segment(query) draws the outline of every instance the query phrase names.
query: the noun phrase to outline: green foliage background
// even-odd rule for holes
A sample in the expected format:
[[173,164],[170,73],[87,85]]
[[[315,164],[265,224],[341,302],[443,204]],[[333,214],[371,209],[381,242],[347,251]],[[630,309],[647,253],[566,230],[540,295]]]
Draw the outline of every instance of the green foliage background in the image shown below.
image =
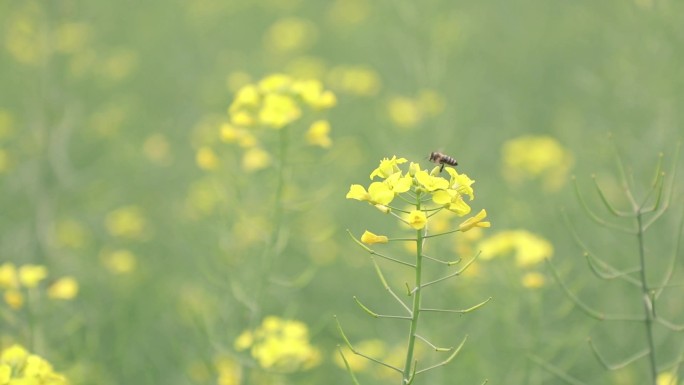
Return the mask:
[[[669,169],[684,120],[684,4],[676,1],[555,1],[533,0],[451,1],[359,1],[368,17],[353,25],[335,24],[333,3],[310,0],[96,2],[69,0],[51,2],[1,1],[0,10],[4,46],[0,51],[0,108],[12,116],[11,132],[1,138],[0,147],[9,155],[9,167],[0,174],[0,262],[45,264],[56,275],[72,274],[81,284],[80,296],[72,303],[48,306],[32,317],[34,348],[78,383],[119,384],[192,384],[191,366],[231,354],[234,337],[254,322],[240,293],[249,298],[258,269],[262,243],[241,244],[241,233],[268,236],[274,181],[272,168],[248,175],[240,170],[238,148],[216,144],[222,167],[211,173],[197,168],[194,153],[223,118],[233,95],[225,83],[230,74],[241,70],[256,79],[273,72],[284,72],[299,55],[318,57],[327,65],[365,65],[378,72],[382,87],[373,98],[338,94],[339,105],[330,112],[334,145],[329,151],[304,147],[294,135],[285,223],[291,237],[274,269],[287,285],[270,284],[260,312],[305,321],[324,359],[318,368],[277,379],[285,384],[350,383],[346,373],[331,362],[340,339],[331,317],[337,313],[352,341],[376,337],[403,344],[406,328],[394,322],[369,319],[350,299],[357,294],[379,308],[392,309],[365,255],[344,232],[398,234],[403,230],[367,205],[343,199],[351,183],[368,184],[367,176],[381,158],[396,155],[423,162],[428,153],[439,148],[459,159],[460,170],[476,180],[474,209],[486,208],[493,227],[485,233],[521,228],[540,234],[555,245],[554,262],[573,290],[592,305],[620,313],[641,312],[638,292],[616,283],[598,282],[590,273],[559,212],[564,206],[584,241],[617,267],[636,265],[636,241],[595,226],[582,212],[569,183],[558,191],[545,191],[537,180],[510,184],[502,174],[501,144],[520,135],[551,135],[573,153],[578,181],[593,207],[600,207],[589,177],[594,172],[616,198],[620,196],[618,175],[607,135],[610,131],[636,185],[645,190],[652,177],[661,150]],[[643,324],[600,323],[577,311],[549,276],[545,287],[533,291],[520,286],[520,272],[511,259],[498,259],[479,265],[479,274],[435,290],[428,298],[437,306],[463,309],[492,295],[489,305],[467,316],[429,316],[423,324],[436,339],[452,346],[469,334],[465,349],[452,364],[424,376],[421,383],[464,384],[547,384],[563,382],[528,357],[534,355],[589,384],[643,384],[647,377],[645,360],[612,374],[601,369],[584,340],[590,335],[609,357],[623,358],[644,347]],[[75,54],[39,53],[37,62],[20,61],[12,52],[15,25],[28,19],[36,40],[49,47],[60,24],[74,22],[86,24],[88,43]],[[409,129],[399,129],[387,116],[384,106],[391,95],[414,95],[425,87],[437,91],[445,100],[444,112]],[[278,56],[263,47],[265,30],[283,16],[309,20],[317,30],[315,42],[302,51]],[[675,191],[672,209],[647,238],[655,279],[672,251],[682,204],[680,189]],[[131,204],[140,207],[147,224],[139,239],[118,239],[107,232],[104,219],[112,210]],[[129,275],[111,275],[100,262],[102,250],[120,247],[132,250],[138,258],[138,268]],[[88,230],[81,247],[62,247],[54,237],[58,222],[74,219]],[[199,180],[218,198],[209,213],[198,213],[188,208],[188,195]],[[143,151],[145,141],[157,133],[169,140],[169,161],[151,163]],[[682,338],[664,330],[656,335],[662,363],[676,359]],[[678,287],[661,305],[670,318],[682,321]],[[2,327],[2,340],[29,344],[22,328]],[[403,286],[405,271],[383,264],[395,287]],[[363,384],[388,382],[362,373]],[[202,383],[215,383],[215,372]]]

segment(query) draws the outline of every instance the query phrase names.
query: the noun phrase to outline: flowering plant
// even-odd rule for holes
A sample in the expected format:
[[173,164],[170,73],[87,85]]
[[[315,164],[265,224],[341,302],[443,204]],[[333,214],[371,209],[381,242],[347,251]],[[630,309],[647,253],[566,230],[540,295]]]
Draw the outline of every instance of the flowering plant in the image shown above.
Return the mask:
[[[487,214],[485,210],[481,210],[478,214],[462,222],[456,229],[436,234],[428,234],[430,218],[441,211],[446,210],[461,218],[470,213],[471,208],[467,202],[474,199],[473,181],[465,174],[461,174],[453,167],[438,166],[429,171],[421,168],[419,164],[410,162],[406,170],[401,169],[409,160],[393,156],[382,160],[377,168],[370,173],[371,184],[367,188],[358,184],[352,184],[346,198],[367,202],[382,212],[392,215],[415,231],[415,237],[407,238],[393,238],[383,235],[378,235],[366,230],[359,240],[352,236],[356,243],[369,252],[376,271],[385,288],[404,309],[406,315],[386,315],[375,313],[362,303],[355,297],[357,304],[365,311],[375,318],[386,318],[403,319],[410,322],[407,351],[403,368],[397,367],[376,359],[354,349],[338,322],[338,328],[349,349],[354,353],[398,372],[402,377],[402,384],[409,384],[413,382],[416,375],[446,364],[456,356],[465,342],[465,337],[458,347],[440,348],[418,334],[418,323],[421,312],[467,313],[484,305],[489,299],[467,309],[456,310],[427,308],[422,306],[422,292],[426,287],[459,275],[474,261],[475,256],[459,270],[428,282],[423,281],[423,263],[426,259],[449,266],[457,264],[462,260],[446,261],[424,255],[425,242],[429,238],[460,232],[464,232],[476,227],[490,227],[490,223],[484,220]],[[399,296],[389,286],[373,256],[377,256],[414,269],[416,278],[412,287],[408,287],[407,295],[413,299],[410,306]],[[415,263],[407,262],[372,250],[367,245],[387,243],[391,241],[402,241],[415,243]],[[420,340],[439,352],[450,352],[450,356],[441,363],[418,370],[414,355],[415,340]],[[407,210],[392,204],[398,198],[410,206]],[[442,169],[446,171],[448,178],[440,176]],[[350,375],[355,376],[347,363]],[[343,359],[346,365],[346,359],[340,350]]]

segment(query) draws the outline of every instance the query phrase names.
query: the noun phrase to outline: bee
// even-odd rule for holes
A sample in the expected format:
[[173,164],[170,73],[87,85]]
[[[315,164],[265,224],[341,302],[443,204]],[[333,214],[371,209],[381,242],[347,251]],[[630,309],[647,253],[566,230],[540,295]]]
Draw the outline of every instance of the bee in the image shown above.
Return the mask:
[[444,154],[440,152],[431,152],[429,159],[432,162],[441,165],[440,170],[441,173],[446,165],[455,166],[459,165],[458,164],[458,163],[454,158]]

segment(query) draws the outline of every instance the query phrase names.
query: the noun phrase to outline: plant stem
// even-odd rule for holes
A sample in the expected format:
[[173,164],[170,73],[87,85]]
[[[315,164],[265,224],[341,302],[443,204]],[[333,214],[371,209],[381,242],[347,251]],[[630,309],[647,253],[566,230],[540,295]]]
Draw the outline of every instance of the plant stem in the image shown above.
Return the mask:
[[[417,329],[421,305],[422,284],[421,280],[422,276],[422,253],[424,238],[423,233],[423,229],[416,230],[416,253],[415,276],[415,291],[413,295],[412,317],[411,320],[406,358],[403,374],[402,385],[404,385],[408,383],[412,374],[412,367]],[[416,209],[420,210],[421,201],[420,200],[420,193],[418,193],[416,197]]]
[[261,265],[258,273],[259,277],[254,298],[256,309],[252,315],[250,324],[253,326],[258,322],[261,315],[261,304],[263,295],[270,277],[274,262],[279,254],[278,245],[281,232],[283,217],[283,196],[285,181],[286,164],[288,144],[287,126],[280,129],[279,134],[279,139],[278,158],[276,168],[277,171],[276,182],[273,199],[273,214],[271,234],[262,256]]
[[653,385],[657,385],[657,365],[656,354],[653,335],[653,301],[647,281],[645,258],[645,251],[643,235],[642,213],[640,208],[639,208],[636,215],[637,223],[637,235],[639,247],[639,254],[641,267],[640,272],[643,304],[644,304],[645,319],[644,324],[646,328],[646,333],[649,350],[650,369],[652,382]]

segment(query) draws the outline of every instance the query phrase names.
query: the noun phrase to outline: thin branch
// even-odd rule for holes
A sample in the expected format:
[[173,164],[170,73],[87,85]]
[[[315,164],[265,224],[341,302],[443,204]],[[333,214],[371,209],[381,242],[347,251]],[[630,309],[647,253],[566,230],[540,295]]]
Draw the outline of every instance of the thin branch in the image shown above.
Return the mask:
[[388,318],[399,319],[410,320],[413,318],[405,316],[387,315],[379,314],[371,310],[366,306],[355,296],[353,296],[353,298],[359,307],[360,307],[370,315],[375,318]]
[[679,156],[681,145],[681,143],[678,143],[673,161],[672,168],[672,176],[670,180],[669,194],[665,202],[659,210],[645,223],[643,227],[644,231],[647,229],[661,217],[667,210],[672,201],[672,198],[674,194],[674,186],[677,179],[677,174],[678,168],[677,168]]
[[371,361],[396,371],[399,373],[403,373],[400,369],[389,364],[383,362],[379,360],[366,355],[358,351],[354,348],[344,332],[337,317],[334,316],[337,326],[337,328],[346,344],[349,349],[355,354],[365,358]]
[[679,332],[684,331],[684,324],[678,324],[667,320],[659,316],[658,315],[655,319],[656,321],[668,329],[675,332]]
[[402,306],[410,315],[412,315],[412,311],[390,287],[381,271],[379,266],[373,257],[371,257],[371,260],[374,265],[377,274],[383,286]]
[[421,340],[429,346],[434,350],[439,352],[443,352],[450,351],[454,349],[454,347],[444,348],[439,347],[433,344],[425,338],[417,334],[415,334],[416,337]]
[[[640,271],[641,267],[635,267],[631,269],[623,271],[618,270],[596,257],[585,251],[584,255],[590,268],[595,275],[600,278],[606,280],[611,280],[617,278],[622,279],[640,288],[641,283],[636,279],[628,275]],[[599,265],[608,272],[599,271],[597,267],[594,263]],[[591,261],[595,259],[595,262]]]
[[598,361],[608,370],[614,371],[623,368],[636,361],[646,356],[650,353],[650,349],[646,349],[632,356],[625,359],[624,361],[612,364],[607,362],[607,361],[598,351],[594,345],[590,337],[587,341]]
[[[639,211],[642,213],[650,213],[655,211],[659,209],[662,199],[664,189],[665,181],[665,173],[661,171],[661,178],[657,179],[658,184],[651,187],[639,207]],[[653,192],[657,190],[655,201],[652,207],[646,209],[645,206],[648,201],[653,193]]]
[[458,310],[448,309],[421,308],[420,311],[431,312],[457,313],[462,314],[463,314],[471,312],[476,310],[483,306],[493,298],[489,296],[486,300],[467,309]]
[[422,369],[416,372],[416,374],[418,374],[423,373],[441,366],[443,366],[447,364],[454,359],[459,352],[460,352],[464,345],[468,337],[467,334],[459,345],[449,357],[445,360],[439,363],[424,369]]
[[475,257],[474,257],[469,261],[459,270],[453,273],[446,276],[427,283],[421,285],[421,288],[431,285],[461,274],[478,258],[481,253],[482,252],[478,252]]
[[431,257],[427,255],[423,254],[422,256],[426,258],[434,261],[440,263],[450,266],[460,263],[462,260],[462,258],[458,258],[457,260],[451,261],[445,261]]
[[619,274],[620,272],[615,268],[588,251],[588,248],[580,238],[570,220],[565,210],[561,208],[561,214],[568,229],[573,238],[580,248],[584,250],[584,254],[591,270],[596,276],[602,279],[610,279],[608,274],[598,271],[591,262],[590,257],[603,269],[608,271],[617,278],[622,279],[635,286],[641,287],[641,282],[631,276],[624,274]]
[[589,217],[592,220],[596,223],[605,227],[618,231],[630,234],[635,234],[635,231],[631,229],[626,229],[612,223],[608,222],[601,218],[592,211],[588,206],[582,195],[579,190],[578,184],[576,178],[573,176],[572,178],[575,190],[578,200],[586,213]]
[[566,294],[577,306],[589,316],[598,320],[624,321],[637,322],[644,322],[645,320],[644,316],[618,315],[620,316],[612,315],[607,315],[604,313],[593,309],[584,303],[574,294],[570,290],[561,279],[558,273],[547,257],[546,262],[555,278]]
[[659,288],[655,291],[654,298],[656,299],[660,296],[665,288],[668,287],[670,281],[673,275],[677,257],[679,255],[680,251],[682,237],[682,233],[684,229],[684,211],[683,209],[679,226],[677,230],[676,244],[670,260],[662,282]]
[[338,351],[352,380],[354,384],[355,385],[360,385],[360,384],[356,378],[347,360],[343,353],[340,345],[337,345]]
[[598,182],[595,174],[592,174],[591,177],[593,181],[597,191],[602,201],[608,210],[614,215],[620,217],[633,217],[635,213],[631,212],[624,212],[616,209],[611,205],[600,186]]
[[572,377],[566,373],[555,367],[538,357],[533,355],[529,355],[530,360],[536,363],[549,372],[567,383],[573,385],[587,385],[579,380]]
[[372,255],[376,255],[382,258],[407,266],[414,268],[415,268],[415,265],[410,263],[406,262],[387,256],[386,256],[371,249],[365,245],[359,240],[347,229],[347,232],[352,239],[362,248]]

